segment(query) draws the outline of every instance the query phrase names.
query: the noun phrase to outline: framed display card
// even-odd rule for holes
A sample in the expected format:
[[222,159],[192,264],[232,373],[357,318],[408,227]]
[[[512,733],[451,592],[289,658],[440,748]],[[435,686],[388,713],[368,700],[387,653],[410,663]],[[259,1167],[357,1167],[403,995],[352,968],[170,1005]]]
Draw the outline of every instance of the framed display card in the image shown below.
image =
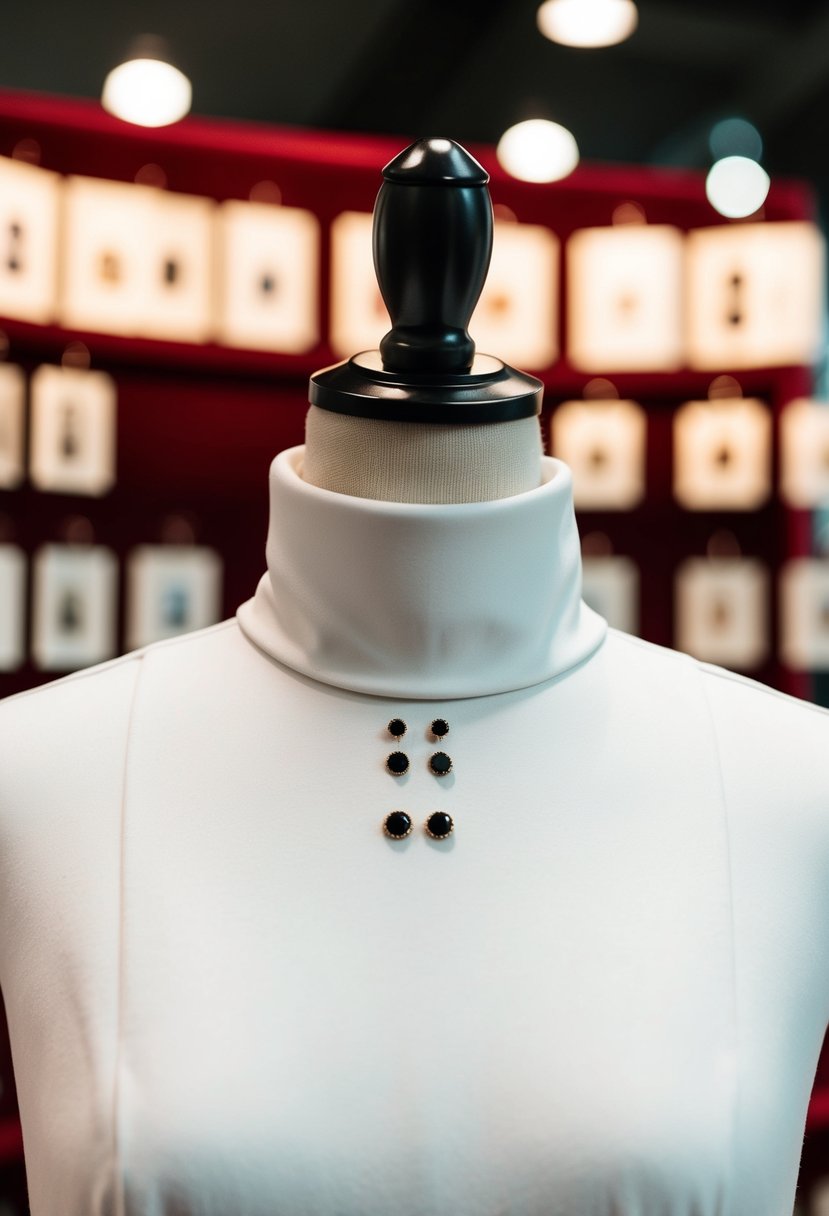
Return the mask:
[[99,496],[107,492],[115,483],[116,445],[116,382],[105,372],[41,365],[31,376],[31,480],[38,489],[54,492]]
[[791,221],[723,225],[698,229],[687,236],[688,359],[691,366],[700,369],[764,367],[812,362],[820,344],[824,303],[824,240],[818,228],[809,222]]
[[142,545],[133,551],[127,562],[127,599],[126,644],[129,650],[166,638],[206,627],[219,621],[222,601],[222,564],[220,555],[211,548],[188,545]]
[[574,503],[577,509],[627,510],[636,506],[645,497],[646,414],[636,402],[613,400],[565,401],[554,411],[551,421],[551,453],[568,464],[573,474]]
[[584,556],[582,560],[583,578],[583,599],[613,627],[624,632],[636,635],[639,629],[639,570],[631,558],[621,555]]
[[0,363],[0,489],[15,489],[24,479],[24,439],[25,417],[25,376],[21,368],[12,364]]
[[215,203],[209,199],[156,189],[149,195],[150,228],[146,235],[145,255],[149,272],[143,309],[141,332],[147,336],[181,342],[206,342],[211,338],[215,305],[214,262],[213,250]]
[[689,402],[678,408],[674,417],[674,494],[678,502],[689,510],[754,510],[767,502],[771,492],[771,454],[772,420],[770,408],[758,399],[730,398]]
[[154,258],[151,243],[156,190],[141,185],[70,175],[64,182],[65,213],[62,250],[62,287],[60,303],[60,321],[69,328],[141,337],[147,319],[149,286]]
[[35,665],[43,670],[70,671],[106,660],[116,653],[117,562],[114,553],[103,546],[50,544],[41,547],[34,555],[32,654]]
[[469,331],[479,353],[486,353],[522,368],[541,369],[553,363],[557,356],[557,320],[559,240],[547,227],[502,221],[494,224],[493,250],[489,271],[481,296],[469,324]]
[[25,624],[26,560],[23,550],[13,544],[0,544],[0,671],[12,671],[21,666],[25,658]]
[[693,557],[685,560],[678,568],[675,581],[675,647],[704,661],[730,668],[749,670],[762,664],[769,655],[769,621],[768,617],[769,577],[767,566],[753,558]]
[[217,340],[229,346],[299,354],[312,348],[319,341],[319,223],[315,215],[307,210],[266,203],[228,200],[218,208],[218,230],[220,274]]
[[780,415],[780,494],[791,507],[811,509],[829,505],[829,403],[798,399],[785,406]]
[[331,224],[331,271],[330,342],[336,353],[342,357],[348,357],[355,353],[378,348],[380,340],[391,327],[391,321],[379,288],[373,264],[372,239],[373,218],[371,213],[347,211],[339,214]]
[[609,227],[577,230],[567,242],[567,354],[574,368],[585,371],[675,371],[683,362],[682,284],[684,243],[680,230],[670,225],[627,224]]
[[794,670],[817,671],[829,670],[829,558],[804,558],[790,558],[781,568],[779,579],[780,653],[783,663]]
[[56,174],[17,160],[0,157],[0,315],[41,324],[49,323],[54,319],[57,300],[57,242],[59,197],[61,178]]

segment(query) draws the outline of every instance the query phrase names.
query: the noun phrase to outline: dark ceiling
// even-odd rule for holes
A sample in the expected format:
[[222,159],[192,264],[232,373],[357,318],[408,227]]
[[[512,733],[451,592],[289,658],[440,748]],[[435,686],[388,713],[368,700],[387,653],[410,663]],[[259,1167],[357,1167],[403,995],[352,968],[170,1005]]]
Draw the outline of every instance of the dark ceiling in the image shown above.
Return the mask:
[[222,4],[144,0],[121,6],[105,0],[18,3],[0,38],[0,86],[97,97],[105,74],[123,55],[136,33],[166,35],[178,61],[194,82],[194,112],[296,125],[392,133],[404,137],[441,133],[460,140],[495,142],[506,125],[535,114],[557,119],[573,130],[584,158],[708,166],[707,132],[715,119],[736,113],[755,122],[766,142],[764,161],[769,171],[811,178],[829,199],[829,3],[720,0],[640,0],[640,28],[625,44],[597,51],[558,47],[540,36],[535,23],[536,0],[226,0]]

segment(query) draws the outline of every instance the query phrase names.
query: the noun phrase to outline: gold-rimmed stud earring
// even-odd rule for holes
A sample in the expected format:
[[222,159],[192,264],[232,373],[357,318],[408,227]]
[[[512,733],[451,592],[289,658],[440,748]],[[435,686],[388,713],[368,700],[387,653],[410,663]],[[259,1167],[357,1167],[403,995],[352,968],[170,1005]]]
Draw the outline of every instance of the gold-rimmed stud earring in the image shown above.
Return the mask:
[[437,776],[445,776],[453,769],[453,763],[449,755],[442,751],[439,751],[432,754],[429,760],[429,767],[431,772]]
[[406,722],[402,718],[396,717],[390,720],[387,726],[388,733],[394,738],[399,741],[406,732],[407,728]]
[[435,718],[430,725],[430,729],[433,736],[441,741],[449,731],[449,725],[448,721],[442,718]]
[[434,812],[426,820],[424,826],[427,833],[431,838],[438,840],[446,839],[454,830],[454,823],[451,815],[445,812]]
[[408,756],[403,751],[394,751],[387,756],[385,763],[385,767],[390,774],[396,776],[401,776],[408,772],[410,765]]
[[389,813],[384,820],[383,827],[384,833],[389,837],[396,840],[400,840],[405,838],[410,835],[413,829],[413,822],[410,816],[406,813],[400,810],[396,810]]

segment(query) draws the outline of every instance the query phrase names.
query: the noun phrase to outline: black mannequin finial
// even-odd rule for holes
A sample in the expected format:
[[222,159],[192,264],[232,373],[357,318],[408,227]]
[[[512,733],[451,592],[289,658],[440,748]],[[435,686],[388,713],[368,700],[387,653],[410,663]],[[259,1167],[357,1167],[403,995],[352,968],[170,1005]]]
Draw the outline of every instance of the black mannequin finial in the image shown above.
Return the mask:
[[539,415],[544,388],[540,380],[512,368],[491,355],[478,353],[467,330],[489,268],[494,226],[486,170],[460,145],[443,137],[418,139],[385,166],[374,210],[373,237],[374,262],[380,288],[393,324],[381,341],[379,350],[365,351],[311,374],[308,398],[313,405],[342,414],[379,419],[445,424],[492,423]]
[[476,348],[466,329],[484,284],[491,256],[493,223],[491,202],[486,186],[490,176],[466,150],[449,139],[420,139],[386,165],[374,210],[373,237],[374,262],[380,289],[394,325],[379,344],[385,371],[468,373]]

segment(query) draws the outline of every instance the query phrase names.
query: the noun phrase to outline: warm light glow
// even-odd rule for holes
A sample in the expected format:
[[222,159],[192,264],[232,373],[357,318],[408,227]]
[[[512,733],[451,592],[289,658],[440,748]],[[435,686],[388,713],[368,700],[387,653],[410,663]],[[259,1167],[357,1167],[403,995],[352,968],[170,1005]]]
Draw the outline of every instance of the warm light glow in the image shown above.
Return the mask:
[[769,191],[770,179],[765,170],[754,160],[741,156],[729,156],[715,162],[706,178],[706,195],[712,206],[722,215],[728,218],[741,218],[754,214],[763,203]]
[[122,120],[145,127],[160,127],[176,122],[187,114],[191,106],[192,92],[190,81],[179,69],[164,61],[152,58],[135,58],[122,63],[109,73],[103,85],[102,102],[104,108]]
[[516,179],[532,182],[552,182],[568,176],[578,164],[579,154],[576,142],[570,131],[555,122],[543,119],[530,119],[506,129],[497,146],[497,157],[502,167]]
[[542,34],[554,42],[570,46],[585,47],[597,47],[613,45],[622,42],[635,31],[638,21],[638,13],[634,0],[546,0],[537,11],[537,25]]

